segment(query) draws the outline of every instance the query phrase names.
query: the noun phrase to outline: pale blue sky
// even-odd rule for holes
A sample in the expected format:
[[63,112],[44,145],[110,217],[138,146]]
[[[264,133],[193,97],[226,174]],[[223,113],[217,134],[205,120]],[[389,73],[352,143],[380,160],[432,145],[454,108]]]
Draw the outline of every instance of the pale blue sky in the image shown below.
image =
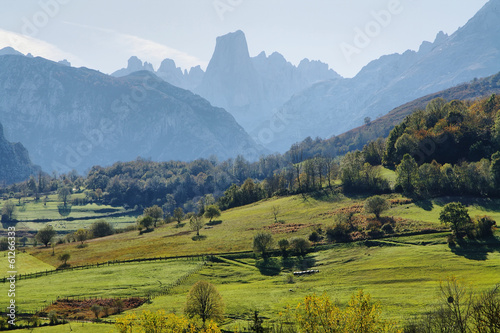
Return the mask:
[[[342,75],[348,77],[355,75],[368,62],[386,54],[418,48],[423,40],[432,41],[440,30],[450,34],[463,25],[485,4],[487,0],[241,0],[37,0],[0,0],[0,48],[9,45],[14,46],[24,53],[29,52],[56,60],[66,58],[75,66],[85,66],[109,73],[125,66],[129,56],[136,55],[144,61],[152,62],[156,70],[163,58],[173,58],[180,67],[187,68],[196,65],[206,66],[212,54],[217,36],[240,29],[245,32],[252,57],[265,50],[267,54],[278,51],[294,64],[305,58],[324,61]],[[367,29],[369,33],[368,39],[355,41],[356,34]],[[377,22],[376,13],[381,15]]]

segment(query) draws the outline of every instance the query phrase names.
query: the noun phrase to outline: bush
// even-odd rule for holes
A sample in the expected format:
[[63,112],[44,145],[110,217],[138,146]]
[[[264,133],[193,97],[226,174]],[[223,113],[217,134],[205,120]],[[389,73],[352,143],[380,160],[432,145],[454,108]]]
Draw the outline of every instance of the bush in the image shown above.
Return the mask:
[[491,218],[492,217],[486,216],[482,216],[474,218],[474,233],[475,237],[480,238],[488,238],[493,236],[494,227],[496,226],[496,221]]
[[295,238],[290,241],[290,247],[295,254],[298,255],[302,256],[306,254],[311,246],[309,241],[303,238]]
[[90,229],[92,234],[95,238],[103,237],[114,234],[114,230],[111,224],[107,222],[104,220],[98,220],[92,224]]
[[385,234],[391,234],[395,231],[394,230],[391,224],[387,223],[388,224],[384,224],[381,229]]
[[337,223],[333,228],[329,227],[326,232],[327,237],[330,242],[348,242],[351,240],[350,231],[351,231],[349,226],[345,223]]
[[373,196],[369,198],[368,198],[365,203],[364,208],[367,213],[371,213],[375,214],[376,218],[380,220],[380,214],[384,211],[389,209],[389,204],[387,200],[380,196]]
[[291,284],[295,283],[294,279],[294,275],[291,273],[287,274],[286,273],[284,280],[286,284]]
[[313,231],[310,235],[309,237],[309,241],[317,243],[316,242],[322,241],[321,240],[322,238],[317,231]]

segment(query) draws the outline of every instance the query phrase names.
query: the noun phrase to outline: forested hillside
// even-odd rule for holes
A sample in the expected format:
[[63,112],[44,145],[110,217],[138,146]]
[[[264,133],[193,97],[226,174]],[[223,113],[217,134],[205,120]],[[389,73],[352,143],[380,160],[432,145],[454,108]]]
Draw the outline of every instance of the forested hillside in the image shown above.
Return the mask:
[[314,139],[308,138],[298,144],[304,155],[308,157],[314,156],[317,154],[332,156],[342,155],[349,151],[360,149],[370,141],[375,140],[380,137],[387,137],[392,129],[403,121],[408,116],[416,111],[425,109],[427,104],[434,99],[441,98],[447,101],[458,100],[474,100],[495,94],[500,94],[500,73],[483,79],[477,79],[467,83],[458,86],[425,96],[407,103],[396,108],[387,114],[374,120],[366,118],[366,125],[358,127],[339,135],[326,139]]

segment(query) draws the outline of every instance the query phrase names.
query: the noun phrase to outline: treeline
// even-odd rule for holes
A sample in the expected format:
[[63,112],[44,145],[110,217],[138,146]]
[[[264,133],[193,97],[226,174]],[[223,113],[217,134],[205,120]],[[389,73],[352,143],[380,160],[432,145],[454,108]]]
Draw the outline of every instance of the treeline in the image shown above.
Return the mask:
[[[455,194],[466,194],[483,196],[500,195],[500,150],[500,96],[493,96],[476,102],[446,101],[439,98],[431,101],[424,110],[416,111],[393,129],[387,139],[380,139],[367,143],[361,151],[349,152],[341,158],[334,158],[335,152],[325,149],[315,150],[319,146],[310,138],[292,146],[288,153],[264,156],[252,163],[240,156],[220,162],[216,158],[200,159],[190,162],[155,162],[139,158],[131,162],[119,162],[109,167],[94,166],[84,178],[74,172],[56,177],[42,174],[23,183],[1,189],[6,197],[21,197],[23,193],[36,195],[63,187],[75,190],[86,189],[86,198],[72,204],[83,204],[95,202],[117,206],[142,208],[157,205],[167,214],[173,215],[175,209],[181,207],[186,212],[199,212],[200,207],[204,207],[206,199],[217,202],[222,210],[251,203],[271,196],[304,193],[337,186],[340,179],[344,191],[364,193],[386,193],[394,190],[411,195],[419,195],[424,197]],[[396,170],[397,181],[394,189],[381,173],[382,166]]]

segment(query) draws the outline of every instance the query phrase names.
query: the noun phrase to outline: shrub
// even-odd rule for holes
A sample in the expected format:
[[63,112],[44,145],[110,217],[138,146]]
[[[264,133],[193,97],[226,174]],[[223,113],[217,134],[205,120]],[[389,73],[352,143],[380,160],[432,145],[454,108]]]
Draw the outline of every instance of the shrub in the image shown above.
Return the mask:
[[394,230],[391,224],[387,223],[388,224],[384,224],[381,229],[382,229],[383,232],[387,234],[391,234],[395,231]]
[[317,242],[321,241],[321,237],[317,231],[313,231],[310,235],[309,237],[309,241],[313,242]]
[[98,220],[92,224],[90,229],[92,234],[94,238],[102,237],[114,234],[114,230],[111,224],[107,222],[104,220]]
[[350,231],[351,231],[349,226],[345,223],[337,223],[333,228],[331,227],[327,228],[326,234],[329,241],[332,242],[348,242],[351,240]]
[[492,237],[494,228],[496,225],[496,221],[491,218],[492,217],[486,216],[479,216],[474,218],[474,233],[475,237],[480,238],[485,238]]
[[292,250],[296,255],[300,255],[302,256],[306,254],[310,247],[311,246],[309,241],[303,238],[295,238],[290,241],[290,247]]

